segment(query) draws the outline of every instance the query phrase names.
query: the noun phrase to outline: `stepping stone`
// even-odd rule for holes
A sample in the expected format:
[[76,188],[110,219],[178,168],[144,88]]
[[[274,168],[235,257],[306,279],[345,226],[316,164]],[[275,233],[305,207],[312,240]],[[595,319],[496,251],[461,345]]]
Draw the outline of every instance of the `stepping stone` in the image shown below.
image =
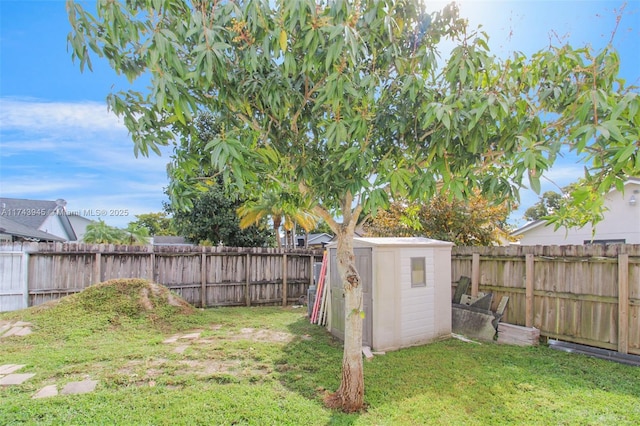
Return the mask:
[[30,328],[19,326],[14,326],[1,337],[19,336],[23,336],[31,333],[31,332]]
[[18,321],[13,324],[13,325],[19,327],[30,327],[32,324],[30,322]]
[[181,336],[177,335],[175,335],[171,337],[164,340],[163,343],[166,344],[175,343],[178,339]]
[[14,334],[16,336],[24,336],[28,335],[32,333],[32,331],[30,327],[23,327],[22,330],[19,331]]
[[0,336],[6,331],[13,327],[12,326],[10,323],[0,323]]
[[19,370],[24,367],[25,367],[25,365],[7,364],[8,365],[4,365],[0,366],[0,375],[4,375],[14,373],[14,372]]
[[187,345],[183,345],[176,347],[174,350],[174,352],[179,354],[183,354],[189,346]]
[[60,393],[61,395],[80,394],[88,393],[94,391],[98,383],[98,380],[83,380],[85,381],[73,382],[67,383],[61,391]]
[[19,385],[36,375],[29,372],[29,374],[10,374],[4,377],[0,378],[0,386]]
[[35,394],[32,397],[32,399],[46,398],[49,397],[57,396],[58,394],[57,386],[55,385],[50,385],[45,387],[40,390]]
[[198,339],[200,336],[201,332],[195,332],[197,333],[192,333],[183,335],[179,338],[181,339],[192,340]]

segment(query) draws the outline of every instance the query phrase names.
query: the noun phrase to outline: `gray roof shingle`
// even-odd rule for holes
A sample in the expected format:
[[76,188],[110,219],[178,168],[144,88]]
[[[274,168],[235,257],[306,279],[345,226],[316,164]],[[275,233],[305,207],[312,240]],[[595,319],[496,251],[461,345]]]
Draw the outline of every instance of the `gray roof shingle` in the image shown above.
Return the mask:
[[[70,241],[76,240],[76,235],[63,207],[59,206],[56,201],[9,198],[0,197],[0,216],[16,224],[22,225],[34,231],[41,232],[46,235],[52,235],[38,230],[50,215],[60,212],[59,215],[61,224],[69,238]],[[62,240],[58,236],[55,241]],[[66,240],[63,237],[62,241]]]
[[51,234],[34,229],[12,220],[4,216],[0,216],[0,234],[7,234],[23,238],[43,241],[64,242],[65,239]]

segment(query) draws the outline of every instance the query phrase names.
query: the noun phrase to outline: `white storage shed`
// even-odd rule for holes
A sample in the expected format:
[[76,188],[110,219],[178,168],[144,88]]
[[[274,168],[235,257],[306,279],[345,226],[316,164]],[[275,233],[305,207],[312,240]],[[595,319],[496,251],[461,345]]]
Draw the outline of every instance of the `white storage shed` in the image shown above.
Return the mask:
[[[357,268],[361,276],[363,291],[364,318],[363,331],[363,345],[369,346],[376,351],[385,351],[423,344],[451,335],[451,250],[453,243],[423,238],[362,238],[356,237],[354,241]],[[328,276],[331,294],[328,327],[331,333],[340,339],[344,339],[344,292],[337,269],[336,258],[337,242],[328,245],[330,263]]]

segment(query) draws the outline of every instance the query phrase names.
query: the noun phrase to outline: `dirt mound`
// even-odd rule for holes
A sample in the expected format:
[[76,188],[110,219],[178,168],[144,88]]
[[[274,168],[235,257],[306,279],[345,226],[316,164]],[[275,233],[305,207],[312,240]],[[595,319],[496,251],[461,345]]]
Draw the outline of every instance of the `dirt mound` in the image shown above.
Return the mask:
[[195,311],[194,307],[177,295],[173,293],[163,286],[141,279],[115,279],[91,286],[79,293],[69,297],[69,302],[76,303],[97,312],[112,312],[132,317],[136,317],[151,313],[161,314],[168,313],[190,314]]

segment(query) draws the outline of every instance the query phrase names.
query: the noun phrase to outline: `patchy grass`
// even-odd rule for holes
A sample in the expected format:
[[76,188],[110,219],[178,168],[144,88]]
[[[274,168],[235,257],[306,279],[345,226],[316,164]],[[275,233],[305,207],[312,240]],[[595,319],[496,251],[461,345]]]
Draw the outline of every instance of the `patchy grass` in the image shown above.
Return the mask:
[[[341,345],[322,328],[308,324],[306,310],[287,308],[233,308],[196,310],[150,287],[142,280],[122,280],[94,287],[56,303],[0,315],[0,319],[18,319],[34,323],[32,335],[0,339],[0,364],[27,364],[23,371],[37,374],[21,386],[0,388],[0,424],[129,424],[144,425],[195,424],[388,425],[441,424],[599,424],[640,425],[640,368],[545,349],[471,344],[453,340],[388,353],[365,362],[367,412],[349,415],[327,409],[321,404],[324,392],[338,388],[342,353]],[[94,393],[34,400],[30,397],[45,385],[59,385],[88,378],[100,381]],[[198,339],[178,338],[192,332],[199,332]],[[162,343],[173,336],[176,342]]]

